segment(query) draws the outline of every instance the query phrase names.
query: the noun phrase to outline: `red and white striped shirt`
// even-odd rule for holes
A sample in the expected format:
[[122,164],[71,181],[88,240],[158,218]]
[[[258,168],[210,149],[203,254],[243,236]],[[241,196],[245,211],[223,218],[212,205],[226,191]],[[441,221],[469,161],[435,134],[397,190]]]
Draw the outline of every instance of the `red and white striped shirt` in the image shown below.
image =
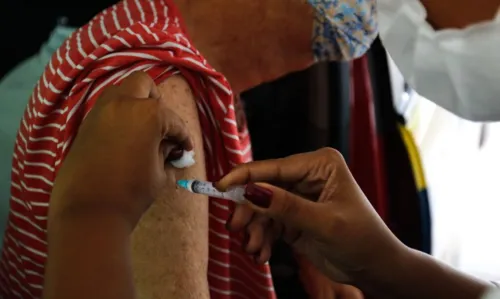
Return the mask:
[[[33,92],[23,117],[17,137],[12,168],[12,179],[9,220],[0,263],[0,285],[2,298],[40,298],[42,293],[44,268],[47,257],[47,219],[50,194],[56,173],[82,121],[106,86],[117,84],[134,71],[146,71],[158,84],[174,74],[181,74],[189,83],[195,95],[203,136],[208,178],[213,180],[228,172],[232,166],[251,160],[250,142],[246,129],[244,133],[238,132],[231,88],[225,78],[214,70],[189,42],[178,11],[169,0],[125,0],[100,13],[85,26],[74,32],[55,53]],[[230,204],[226,201],[211,198],[209,209],[209,264],[207,276],[212,298],[275,298],[269,267],[255,265],[247,255],[242,251],[238,236],[225,230],[224,224],[229,215]]]

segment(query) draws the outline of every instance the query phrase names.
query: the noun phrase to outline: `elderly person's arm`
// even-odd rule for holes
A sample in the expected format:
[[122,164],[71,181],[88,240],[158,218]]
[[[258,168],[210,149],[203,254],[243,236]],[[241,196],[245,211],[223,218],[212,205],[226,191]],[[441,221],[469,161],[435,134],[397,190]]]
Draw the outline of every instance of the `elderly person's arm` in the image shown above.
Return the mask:
[[139,299],[188,298],[209,298],[207,278],[208,254],[208,198],[202,195],[183,192],[175,187],[175,180],[183,178],[195,178],[203,180],[206,176],[202,135],[194,98],[188,83],[181,77],[171,77],[158,86],[161,93],[168,98],[168,106],[178,114],[185,121],[194,143],[196,164],[189,168],[176,172],[177,177],[170,181],[165,193],[158,198],[139,223],[132,236],[132,257],[135,280]]
[[[84,122],[57,176],[51,197],[51,208],[49,214],[49,252],[46,271],[44,298],[56,299],[60,298],[127,299],[137,298],[136,291],[148,298],[157,298],[158,288],[163,288],[164,298],[205,298],[208,293],[203,270],[206,260],[198,246],[190,244],[192,239],[203,236],[205,227],[186,217],[185,212],[190,213],[189,206],[176,203],[181,200],[174,192],[176,170],[167,161],[178,159],[183,153],[180,149],[193,150],[193,145],[189,131],[183,119],[169,107],[167,95],[173,98],[182,96],[171,90],[161,96],[153,80],[143,73],[135,73],[124,80],[120,87],[112,86],[107,88]],[[149,260],[156,261],[156,266],[146,262],[150,269],[138,268],[139,274],[155,271],[165,280],[146,290],[144,282],[138,279],[134,285],[130,248],[130,236],[145,211],[157,200],[161,201],[151,209],[158,212],[159,206],[164,213],[171,213],[170,219],[175,219],[190,227],[191,234],[183,234],[177,227],[163,229],[156,239],[141,243],[133,242],[135,257],[144,260],[149,252]],[[160,245],[168,249],[167,254],[156,254],[148,250],[154,249]],[[170,223],[160,216],[156,224],[161,227]],[[138,233],[149,234],[149,228],[142,226]],[[201,256],[189,260],[195,252]],[[151,223],[146,216],[142,224]],[[176,84],[173,77],[167,84]],[[191,206],[199,209],[199,205],[194,202]],[[185,249],[184,242],[191,246]],[[157,243],[168,239],[167,243]],[[171,204],[165,206],[167,199]],[[201,266],[201,273],[196,273]],[[197,201],[202,204],[207,201]]]

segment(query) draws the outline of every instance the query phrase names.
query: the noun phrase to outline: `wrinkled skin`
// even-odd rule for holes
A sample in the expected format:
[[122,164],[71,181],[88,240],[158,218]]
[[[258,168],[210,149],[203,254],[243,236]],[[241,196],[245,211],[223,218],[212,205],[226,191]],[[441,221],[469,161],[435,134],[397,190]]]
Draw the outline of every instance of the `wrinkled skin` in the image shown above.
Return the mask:
[[[302,70],[310,66],[314,63],[311,41],[312,36],[314,12],[310,5],[304,0],[275,0],[257,1],[235,0],[206,0],[202,1],[176,0],[176,4],[180,9],[192,42],[212,66],[225,75],[231,84],[236,94],[265,82],[271,81],[292,72]],[[362,296],[356,288],[345,288],[326,279],[319,272],[312,270],[303,273],[302,279],[313,299],[332,299],[336,298],[357,299]],[[307,265],[308,261],[302,260],[300,264]],[[317,290],[331,290],[326,292]]]
[[219,0],[196,1],[188,0],[175,0],[184,19],[190,37],[194,44],[212,66],[225,75],[231,84],[236,94],[267,81],[273,80],[294,71],[302,70],[313,64],[313,56],[311,48],[311,42],[314,12],[310,5],[304,0],[279,0],[257,1],[233,0],[235,1]]
[[[186,0],[175,0],[183,16],[189,34],[196,47],[215,68],[226,76],[236,94],[265,82],[273,80],[292,72],[305,69],[314,63],[311,42],[315,12],[305,0],[268,0],[264,1],[228,0],[206,0],[202,1]],[[436,29],[447,28],[462,28],[470,24],[492,18],[500,4],[500,0],[479,0],[481,4],[464,0],[445,0],[441,1],[421,0],[428,11],[429,21]],[[309,293],[317,299],[350,298],[358,298],[362,296],[356,289],[343,287],[322,278],[318,272],[309,269],[304,277]],[[300,261],[305,270],[308,266],[306,261]],[[333,289],[333,292],[314,291]]]
[[[199,50],[213,66],[227,77],[236,93],[256,86],[264,82],[270,81],[295,71],[302,70],[314,63],[311,42],[315,13],[306,0],[278,0],[256,1],[234,0],[206,0],[202,1],[186,0],[174,0],[181,11],[191,38]],[[460,0],[420,0],[428,12],[428,20],[436,29],[455,28],[463,28],[474,23],[492,19],[500,8],[500,0],[480,0],[476,1]],[[345,0],[346,4],[352,2]]]

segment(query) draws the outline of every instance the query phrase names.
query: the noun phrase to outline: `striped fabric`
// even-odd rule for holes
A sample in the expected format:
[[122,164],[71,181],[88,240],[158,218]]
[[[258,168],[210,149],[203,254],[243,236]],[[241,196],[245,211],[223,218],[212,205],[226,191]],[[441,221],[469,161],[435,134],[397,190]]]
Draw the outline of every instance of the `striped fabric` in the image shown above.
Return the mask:
[[[208,179],[216,179],[236,165],[251,160],[251,152],[249,139],[246,129],[238,132],[231,88],[225,78],[210,67],[197,50],[190,44],[178,13],[169,0],[126,0],[100,13],[85,26],[73,33],[53,56],[32,94],[18,132],[12,168],[12,179],[9,220],[0,263],[0,285],[2,298],[40,298],[42,293],[44,266],[47,256],[47,218],[50,194],[56,173],[80,124],[106,86],[118,84],[133,71],[146,71],[158,84],[174,74],[182,74],[190,84],[195,95],[203,133]],[[209,210],[209,266],[207,276],[210,286],[211,298],[275,298],[269,267],[256,265],[242,251],[238,236],[229,233],[224,229],[224,224],[229,215],[230,207],[228,202],[211,198]]]

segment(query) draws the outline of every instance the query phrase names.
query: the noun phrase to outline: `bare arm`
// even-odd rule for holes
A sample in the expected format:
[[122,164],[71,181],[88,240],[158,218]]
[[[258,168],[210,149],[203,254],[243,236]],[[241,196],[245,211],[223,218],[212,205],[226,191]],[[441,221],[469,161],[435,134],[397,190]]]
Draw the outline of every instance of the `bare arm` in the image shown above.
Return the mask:
[[[179,94],[174,90],[162,97],[153,80],[144,73],[134,73],[127,77],[120,86],[109,87],[100,97],[82,125],[59,171],[52,190],[48,229],[48,257],[45,278],[44,298],[84,298],[129,299],[136,298],[132,268],[130,236],[148,207],[157,199],[163,197],[161,203],[174,199],[175,174],[178,170],[164,165],[165,158],[171,155],[172,143],[181,145],[186,149],[193,149],[189,131],[180,117],[166,106],[169,98],[175,98]],[[193,252],[183,247],[184,243],[178,241],[191,240],[193,235],[201,239],[202,248],[207,245],[202,235],[190,234],[193,230],[160,230],[160,235],[155,238],[147,238],[146,249],[158,247],[158,242],[167,241],[173,244],[172,254],[176,259],[165,258],[159,261],[162,268],[151,267],[151,269],[193,269],[190,265],[196,266],[204,263],[203,255],[196,260],[188,260],[184,254]],[[168,277],[155,278],[158,273],[153,273],[154,287],[166,286],[164,294],[166,298],[184,298],[183,280],[179,282]],[[195,228],[200,227],[184,219],[193,216],[187,207],[184,211],[163,209],[167,218],[180,221],[188,227]],[[196,279],[196,274],[204,278],[207,272],[198,273],[184,272]],[[194,287],[192,293],[198,298],[200,293]],[[154,252],[148,251],[153,259],[158,257]],[[160,247],[170,249],[168,245],[159,243]],[[151,290],[144,288],[148,298]],[[166,280],[156,284],[162,278]],[[164,143],[164,138],[171,142]],[[177,274],[185,274],[179,270]],[[143,271],[150,269],[138,268]]]
[[[183,178],[205,178],[205,166],[200,126],[193,96],[187,83],[181,77],[172,77],[159,86],[160,91],[170,104],[169,108],[178,114],[186,123],[195,146],[197,164],[183,171],[175,170],[168,175],[166,193],[157,199],[131,232],[137,220],[131,222],[111,200],[108,206],[102,198],[110,199],[117,194],[106,194],[102,197],[96,198],[86,196],[85,187],[74,191],[73,187],[83,186],[73,181],[73,176],[61,174],[58,185],[63,187],[53,189],[49,219],[49,252],[52,257],[47,264],[44,298],[121,298],[170,299],[209,298],[207,278],[208,248],[208,201],[206,197],[178,191],[175,180]],[[70,165],[71,159],[67,158],[68,169],[73,169],[79,164]],[[56,203],[65,203],[71,198],[72,205],[64,204],[64,208]],[[119,196],[115,201],[124,201],[126,193]],[[73,160],[80,160],[76,153]],[[69,190],[63,186],[72,186]]]
[[[94,299],[104,298],[135,299],[130,258],[130,244],[129,239],[132,227],[128,220],[120,213],[115,210],[94,206],[83,209],[66,210],[51,219],[50,253],[56,255],[58,259],[50,259],[46,271],[46,279],[43,298],[51,299],[60,298],[87,298],[90,294]],[[68,280],[68,275],[73,277]]]
[[473,1],[467,0],[420,0],[427,10],[429,23],[436,29],[457,28],[463,28],[469,25],[480,22],[493,19],[497,12],[500,6],[500,0],[477,0]]
[[196,165],[185,170],[176,172],[177,177],[173,178],[170,183],[169,194],[157,199],[153,205],[143,217],[132,235],[132,256],[135,281],[139,299],[160,299],[209,298],[207,278],[208,248],[208,201],[207,197],[180,191],[175,184],[176,180],[184,178],[206,179],[202,136],[194,98],[189,86],[182,77],[177,76],[168,79],[158,86],[164,97],[169,98],[170,108],[186,121],[187,127],[194,139]]
[[374,271],[360,280],[360,288],[368,294],[389,298],[397,298],[418,299],[422,298],[435,299],[451,298],[456,299],[479,299],[490,285],[453,269],[430,256],[412,249],[408,249],[399,256],[391,256],[390,263],[380,264],[377,271]]

